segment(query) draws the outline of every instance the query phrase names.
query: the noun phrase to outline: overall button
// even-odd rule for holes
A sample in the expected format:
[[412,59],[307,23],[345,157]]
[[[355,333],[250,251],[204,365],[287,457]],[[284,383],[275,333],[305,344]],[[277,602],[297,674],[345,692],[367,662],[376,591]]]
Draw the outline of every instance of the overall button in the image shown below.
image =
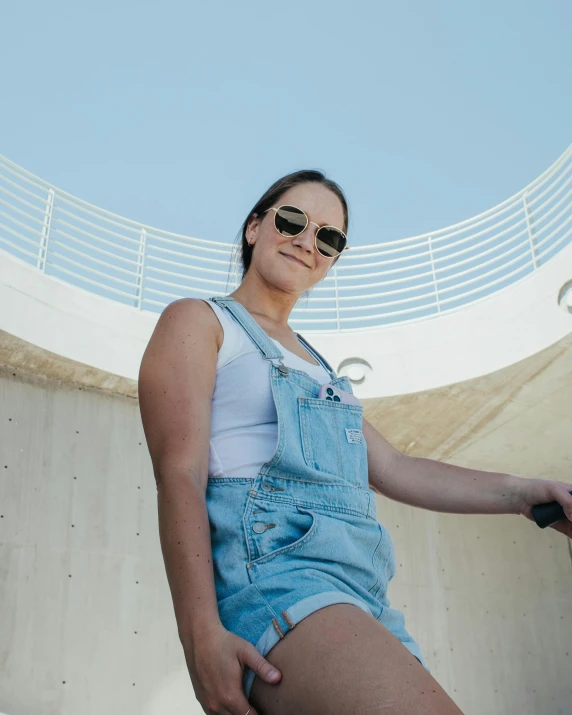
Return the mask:
[[279,365],[278,368],[279,373],[285,376],[289,374],[289,368],[284,365]]
[[262,482],[260,486],[262,490],[269,492],[274,491],[284,491],[284,488],[281,488],[275,487],[271,484],[267,482]]
[[267,524],[260,522],[255,522],[257,523],[253,524],[252,529],[255,533],[262,533],[268,529],[273,527],[277,525],[275,524]]

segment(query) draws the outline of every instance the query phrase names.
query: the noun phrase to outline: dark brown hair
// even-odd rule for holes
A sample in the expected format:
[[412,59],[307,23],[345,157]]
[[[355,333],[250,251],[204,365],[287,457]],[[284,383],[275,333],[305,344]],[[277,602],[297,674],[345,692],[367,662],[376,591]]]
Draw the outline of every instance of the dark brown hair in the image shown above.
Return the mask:
[[[291,188],[297,185],[307,183],[318,183],[333,192],[339,199],[343,207],[344,219],[343,231],[347,236],[349,220],[349,211],[347,201],[341,187],[335,182],[327,178],[324,173],[318,170],[301,170],[289,174],[275,181],[258,201],[248,214],[237,236],[234,253],[238,255],[238,261],[241,265],[241,273],[240,280],[242,281],[250,266],[253,249],[246,240],[246,228],[254,215],[260,216],[278,201]],[[307,297],[311,291],[307,290],[302,295]],[[339,255],[333,262],[337,262]]]

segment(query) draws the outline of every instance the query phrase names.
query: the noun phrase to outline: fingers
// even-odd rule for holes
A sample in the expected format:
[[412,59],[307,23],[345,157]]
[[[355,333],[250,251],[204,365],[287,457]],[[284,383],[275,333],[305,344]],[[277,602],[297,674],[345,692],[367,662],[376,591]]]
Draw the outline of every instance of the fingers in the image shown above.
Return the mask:
[[[261,679],[271,684],[277,684],[281,679],[281,672],[276,668],[263,656],[256,649],[250,642],[244,640],[244,648],[240,654],[244,666],[249,668]],[[253,707],[248,715],[256,715]],[[246,710],[241,714],[246,715]]]
[[281,678],[280,672],[275,668],[262,656],[254,648],[256,655],[252,659],[253,664],[248,666],[261,678],[267,682],[273,684],[277,683]]
[[[243,673],[246,666],[249,668],[259,677],[271,684],[280,682],[281,677],[281,673],[259,653],[251,643],[245,640],[241,649],[237,651],[238,658],[243,668]],[[234,692],[222,701],[223,710],[216,710],[224,715],[259,715],[254,707],[249,703],[244,694],[244,692],[241,687],[238,693]],[[273,678],[272,673],[276,674]]]
[[564,507],[568,517],[572,522],[572,485],[567,485],[566,490],[566,500],[567,506]]
[[559,532],[564,534],[572,540],[572,522],[568,521],[561,521],[551,525],[549,527]]
[[216,701],[214,699],[207,703],[205,712],[209,715],[247,715],[258,715],[256,710],[247,700],[241,687],[239,687],[226,695],[219,695]]
[[557,500],[561,505],[564,511],[567,520],[561,520],[550,527],[572,539],[572,485],[566,483],[560,482],[562,489],[558,489],[556,494]]
[[250,642],[244,640],[244,648],[241,653],[243,665],[247,666],[259,677],[268,683],[275,684],[281,679],[281,673],[265,658],[257,650]]
[[242,693],[242,697],[234,697],[232,705],[226,705],[224,710],[217,710],[216,713],[220,713],[222,715],[258,715],[258,713],[253,706],[249,704],[248,700],[244,697],[244,693]]
[[558,490],[557,497],[559,502],[562,506],[564,510],[566,517],[572,522],[572,485],[561,483],[563,488]]

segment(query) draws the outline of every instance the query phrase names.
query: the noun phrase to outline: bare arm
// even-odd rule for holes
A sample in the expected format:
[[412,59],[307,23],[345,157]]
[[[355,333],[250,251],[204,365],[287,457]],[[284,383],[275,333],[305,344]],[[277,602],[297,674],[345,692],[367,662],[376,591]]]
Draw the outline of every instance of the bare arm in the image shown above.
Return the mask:
[[160,541],[181,641],[184,648],[189,648],[198,632],[220,622],[215,593],[209,523],[205,497],[207,481],[212,397],[216,380],[217,342],[217,319],[211,309],[200,300],[184,299],[170,304],[161,315],[144,354],[139,373],[139,395],[141,415],[157,486]]
[[364,418],[362,429],[367,445],[369,483],[373,490],[391,499],[417,507],[439,512],[484,514],[501,513],[518,514],[521,478],[507,474],[474,470],[430,459],[405,455],[393,446]]

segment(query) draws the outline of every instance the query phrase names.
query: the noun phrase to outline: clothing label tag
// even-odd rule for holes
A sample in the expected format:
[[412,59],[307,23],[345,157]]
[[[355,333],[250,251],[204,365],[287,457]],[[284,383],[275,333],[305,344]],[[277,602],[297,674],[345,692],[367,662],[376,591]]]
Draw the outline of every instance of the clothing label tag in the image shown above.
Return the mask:
[[361,429],[353,429],[345,428],[346,435],[348,442],[353,443],[361,443],[363,439],[363,435]]

